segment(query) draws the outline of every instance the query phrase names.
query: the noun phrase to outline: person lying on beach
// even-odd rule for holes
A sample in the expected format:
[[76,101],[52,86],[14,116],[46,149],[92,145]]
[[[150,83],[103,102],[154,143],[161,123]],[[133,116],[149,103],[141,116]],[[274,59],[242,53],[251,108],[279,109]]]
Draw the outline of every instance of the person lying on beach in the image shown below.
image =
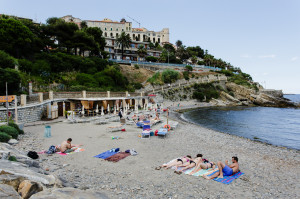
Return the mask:
[[228,161],[226,159],[225,164],[219,161],[217,164],[219,169],[220,170],[213,175],[209,177],[205,175],[203,175],[204,178],[209,180],[217,177],[219,178],[223,178],[223,176],[229,176],[233,174],[238,172],[239,170],[238,157],[234,156],[232,158],[232,164],[230,165],[228,165]]
[[182,157],[170,162],[171,163],[165,164],[164,164],[161,166],[155,168],[156,170],[160,170],[162,168],[168,169],[174,166],[177,167],[184,164],[185,163],[189,162],[191,160],[191,156],[189,155]]
[[207,169],[211,168],[215,169],[215,163],[213,162],[202,162],[196,166],[194,170],[190,173],[188,174],[191,175],[192,175],[197,172],[202,169]]
[[175,173],[180,174],[184,171],[188,169],[192,168],[198,165],[203,162],[202,158],[202,154],[197,154],[196,158],[194,159],[192,159],[188,162],[182,165],[184,168],[179,171],[177,171],[177,165],[174,172]]
[[159,115],[160,114],[156,113],[156,118],[155,116],[154,120],[160,120]]
[[75,151],[73,150],[77,150],[73,147],[79,147],[83,145],[81,144],[77,145],[73,145],[71,144],[72,140],[72,138],[68,138],[67,141],[63,141],[59,147],[58,148],[60,152],[65,153],[69,153]]

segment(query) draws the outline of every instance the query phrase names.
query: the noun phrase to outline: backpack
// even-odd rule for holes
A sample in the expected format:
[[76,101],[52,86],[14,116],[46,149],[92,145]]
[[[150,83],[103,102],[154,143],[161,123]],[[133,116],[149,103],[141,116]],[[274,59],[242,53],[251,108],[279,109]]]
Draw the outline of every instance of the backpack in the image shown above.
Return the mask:
[[56,152],[56,148],[53,144],[52,146],[50,146],[48,151],[45,153],[50,154],[54,154]]
[[39,157],[37,153],[38,152],[33,151],[29,151],[27,155],[29,157],[33,159],[38,159]]

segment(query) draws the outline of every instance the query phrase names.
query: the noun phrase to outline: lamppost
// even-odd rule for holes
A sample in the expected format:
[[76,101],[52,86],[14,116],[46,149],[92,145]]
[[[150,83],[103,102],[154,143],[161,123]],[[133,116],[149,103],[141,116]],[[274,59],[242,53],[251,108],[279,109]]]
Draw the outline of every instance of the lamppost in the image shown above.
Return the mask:
[[168,59],[168,66],[169,64],[169,51],[167,49]]

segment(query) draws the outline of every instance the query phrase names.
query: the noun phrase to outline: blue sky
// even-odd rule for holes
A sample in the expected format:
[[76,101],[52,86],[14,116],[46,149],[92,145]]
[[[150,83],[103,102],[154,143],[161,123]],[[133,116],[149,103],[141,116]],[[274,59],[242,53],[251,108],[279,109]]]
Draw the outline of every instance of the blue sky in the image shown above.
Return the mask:
[[[89,0],[82,1],[74,0],[53,0],[49,1],[41,0],[0,0],[0,13],[31,18],[44,23],[48,17],[61,17],[70,14],[81,19],[100,20],[104,18],[110,18],[114,20],[119,20],[124,17],[129,21],[128,15],[140,22],[142,27],[152,30],[158,31],[165,27],[170,28],[170,42],[174,43],[178,39],[182,40],[184,45],[189,46],[199,45],[217,58],[221,58],[235,66],[252,75],[253,79],[269,89],[281,89],[286,93],[300,93],[300,0],[250,0],[246,1],[238,0],[191,0],[187,1],[177,0],[151,1],[131,0],[124,1],[120,0],[109,1]],[[139,26],[133,22],[134,28]]]

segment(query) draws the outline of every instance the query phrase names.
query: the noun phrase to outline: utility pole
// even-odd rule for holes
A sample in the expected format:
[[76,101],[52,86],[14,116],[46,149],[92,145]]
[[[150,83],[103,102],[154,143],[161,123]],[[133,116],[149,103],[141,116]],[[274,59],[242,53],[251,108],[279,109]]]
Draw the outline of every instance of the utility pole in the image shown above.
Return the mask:
[[9,116],[8,111],[8,96],[7,85],[7,81],[6,83],[6,101],[7,115],[7,125],[9,125],[9,119],[8,114]]

